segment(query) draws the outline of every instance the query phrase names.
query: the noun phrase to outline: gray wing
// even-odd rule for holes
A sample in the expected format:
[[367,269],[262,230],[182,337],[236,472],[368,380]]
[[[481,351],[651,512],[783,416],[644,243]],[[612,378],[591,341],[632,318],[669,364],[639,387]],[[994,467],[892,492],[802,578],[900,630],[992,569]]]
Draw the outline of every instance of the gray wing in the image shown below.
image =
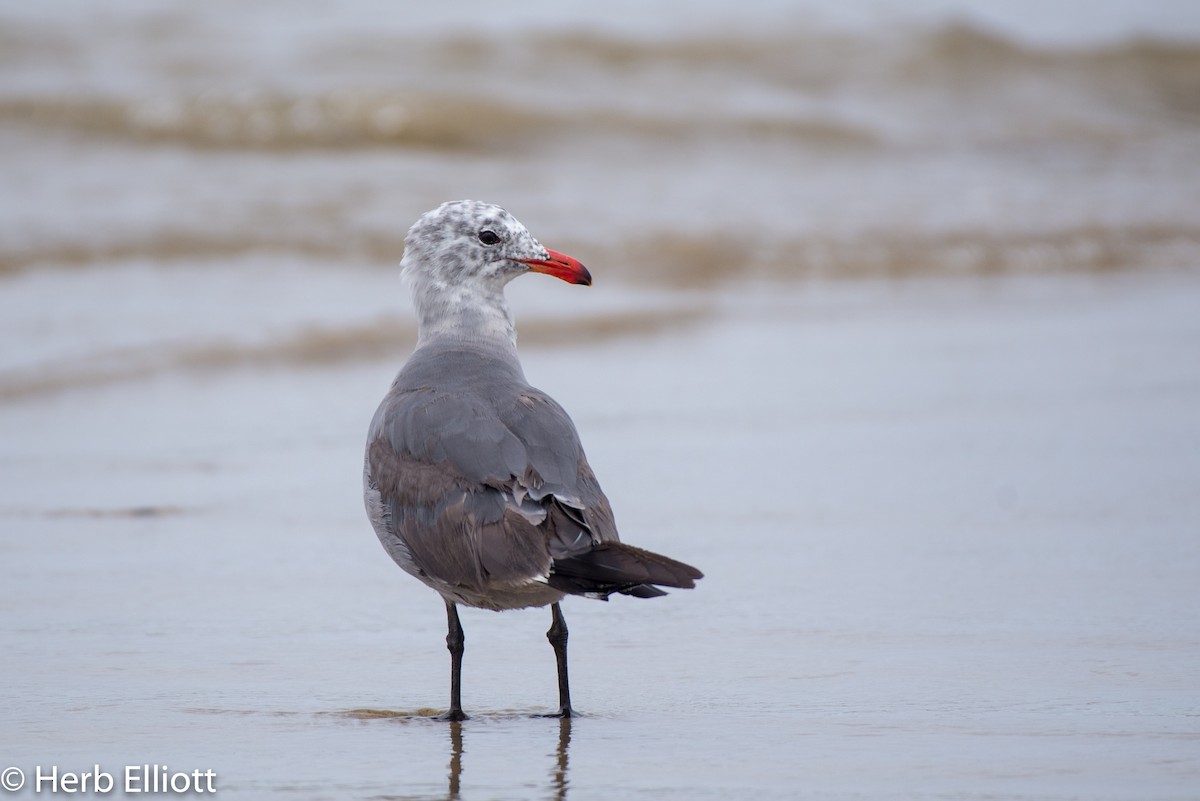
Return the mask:
[[394,387],[378,410],[369,435],[366,470],[368,493],[377,491],[381,525],[398,540],[419,574],[450,585],[482,590],[490,584],[516,584],[549,576],[555,559],[589,551],[598,542],[617,539],[611,509],[586,461],[575,429],[565,411],[540,391],[502,381],[495,384],[495,397],[485,399],[468,391]]
[[571,418],[552,398],[525,383],[518,364],[462,348],[420,349],[404,368],[375,415],[369,435],[364,478],[368,510],[382,542],[400,565],[431,583],[471,589],[486,599],[488,589],[543,581],[559,591],[605,597],[614,591],[644,597],[664,594],[653,586],[692,587],[702,573],[689,565],[620,543],[611,509],[587,461]]

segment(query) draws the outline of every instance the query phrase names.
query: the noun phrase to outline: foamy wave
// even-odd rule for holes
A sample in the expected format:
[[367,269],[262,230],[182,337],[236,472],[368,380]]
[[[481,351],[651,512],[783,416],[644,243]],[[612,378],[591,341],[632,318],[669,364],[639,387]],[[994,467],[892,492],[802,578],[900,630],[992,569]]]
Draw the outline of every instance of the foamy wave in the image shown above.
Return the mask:
[[881,231],[843,239],[811,237],[789,241],[760,242],[752,251],[732,243],[739,243],[737,236],[718,233],[708,236],[660,234],[630,244],[627,251],[613,258],[613,264],[638,264],[637,256],[654,252],[654,277],[680,286],[703,286],[754,275],[778,279],[904,277],[1089,272],[1167,268],[1195,269],[1200,263],[1200,227],[1129,226],[1125,227],[1084,227],[1048,231],[1001,234],[988,230],[963,230],[937,234],[924,234]]
[[0,118],[30,125],[146,141],[176,143],[197,147],[282,149],[311,147],[346,148],[387,145],[451,148],[481,146],[490,139],[515,137],[546,122],[537,112],[468,98],[436,98],[398,92],[345,90],[316,95],[295,97],[264,92],[208,92],[194,96],[152,98],[147,100],[46,98],[21,98],[0,100]]
[[138,141],[179,144],[191,147],[281,150],[304,148],[353,149],[388,146],[464,150],[513,147],[570,133],[592,135],[602,132],[618,135],[678,139],[713,136],[789,138],[814,145],[860,147],[874,145],[878,139],[869,131],[835,120],[776,117],[764,115],[702,120],[690,117],[593,110],[565,115],[468,96],[426,96],[412,93],[346,90],[317,95],[296,97],[265,93],[208,93],[194,97],[167,97],[148,100],[43,98],[0,99],[0,119],[9,123]]
[[[957,230],[939,233],[876,231],[845,238],[813,236],[792,239],[763,236],[748,250],[736,232],[715,231],[706,235],[667,231],[639,235],[617,245],[610,242],[564,242],[562,247],[588,253],[590,262],[606,265],[607,275],[636,275],[638,281],[680,286],[707,286],[753,273],[774,278],[823,278],[1113,271],[1165,267],[1193,268],[1200,264],[1200,226],[1121,225],[1003,233],[989,229]],[[265,237],[256,231],[169,233],[142,239],[67,245],[57,243],[0,252],[0,273],[37,265],[86,267],[132,261],[171,262],[186,260],[199,262],[254,252],[276,251],[334,264],[348,261],[374,263],[392,271],[403,255],[403,234],[341,230],[328,234],[298,229]],[[654,253],[653,270],[645,269],[645,254]]]
[[[192,93],[184,84],[149,95],[39,93],[28,88],[0,96],[0,120],[8,124],[199,148],[261,149],[406,147],[448,149],[518,148],[535,142],[591,135],[685,139],[712,136],[744,141],[786,138],[808,147],[875,147],[888,144],[894,132],[886,122],[845,109],[874,108],[913,117],[911,102],[931,116],[926,136],[953,129],[966,99],[988,96],[988,135],[999,139],[1061,116],[1054,86],[1071,98],[1072,114],[1087,119],[1117,110],[1127,126],[1148,120],[1194,122],[1200,115],[1200,45],[1139,39],[1112,45],[1053,49],[1022,45],[985,30],[963,24],[879,36],[787,31],[775,36],[702,37],[654,42],[581,33],[531,41],[476,38],[411,42],[395,39],[325,48],[321,63],[344,65],[367,59],[374,68],[398,76],[395,89],[349,85],[330,90],[220,89]],[[629,105],[629,87],[645,81],[670,100],[650,108]],[[406,87],[416,64],[435,64],[442,73],[438,90]],[[591,87],[566,103],[561,96],[563,84]],[[507,75],[512,86],[488,86],[486,75]],[[772,99],[743,107],[742,94]],[[1070,137],[1085,136],[1084,128],[1073,128]]]
[[167,263],[183,260],[200,261],[229,258],[251,253],[290,253],[318,259],[364,261],[392,265],[398,264],[403,254],[403,230],[392,234],[340,228],[329,230],[297,226],[285,229],[264,230],[260,227],[231,229],[211,226],[205,229],[156,231],[145,235],[123,238],[117,236],[70,240],[63,233],[51,241],[31,241],[23,245],[0,245],[0,274],[17,272],[39,266],[85,268],[91,265],[139,261]]

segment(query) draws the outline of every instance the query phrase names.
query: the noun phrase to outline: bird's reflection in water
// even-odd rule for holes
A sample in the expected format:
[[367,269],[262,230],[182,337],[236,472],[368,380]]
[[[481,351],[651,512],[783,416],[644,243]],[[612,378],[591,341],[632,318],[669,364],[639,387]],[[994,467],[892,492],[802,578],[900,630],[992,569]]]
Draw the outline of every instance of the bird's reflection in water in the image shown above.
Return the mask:
[[567,778],[568,764],[568,752],[571,734],[571,718],[559,718],[559,736],[556,754],[556,765],[551,774],[553,793],[551,797],[556,801],[563,801],[566,797],[568,782]]
[[460,785],[462,766],[463,744],[462,725],[461,721],[451,721],[449,725],[451,744],[451,753],[448,776],[448,800],[453,801],[460,798]]
[[[567,795],[568,779],[569,746],[571,737],[571,718],[560,718],[559,723],[559,734],[555,757],[555,764],[549,774],[551,779],[548,798],[554,801],[564,801]],[[452,721],[448,724],[451,750],[448,771],[448,791],[447,798],[451,801],[460,799],[460,788],[463,769],[464,739],[463,722]]]

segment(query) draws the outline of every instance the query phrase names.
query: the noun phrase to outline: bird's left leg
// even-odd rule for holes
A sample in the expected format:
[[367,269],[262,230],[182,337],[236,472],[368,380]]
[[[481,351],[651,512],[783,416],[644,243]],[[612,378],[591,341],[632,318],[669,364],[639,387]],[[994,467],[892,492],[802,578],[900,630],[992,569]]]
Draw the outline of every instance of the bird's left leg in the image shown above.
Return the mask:
[[462,711],[461,698],[461,667],[465,641],[465,637],[457,611],[456,605],[447,599],[446,603],[448,627],[446,642],[451,655],[451,700],[450,709],[438,718],[451,721],[461,721],[468,718]]

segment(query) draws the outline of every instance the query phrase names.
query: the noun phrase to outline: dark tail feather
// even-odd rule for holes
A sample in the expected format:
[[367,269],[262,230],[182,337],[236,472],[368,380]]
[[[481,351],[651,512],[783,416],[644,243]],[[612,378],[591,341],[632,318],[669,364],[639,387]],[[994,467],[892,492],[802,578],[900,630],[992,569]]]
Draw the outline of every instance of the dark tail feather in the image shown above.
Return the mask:
[[612,541],[603,543],[584,553],[555,560],[548,581],[552,587],[571,594],[595,595],[606,598],[614,592],[645,598],[666,595],[656,585],[678,588],[693,588],[695,580],[704,577],[700,571],[686,564],[652,552],[622,543]]

